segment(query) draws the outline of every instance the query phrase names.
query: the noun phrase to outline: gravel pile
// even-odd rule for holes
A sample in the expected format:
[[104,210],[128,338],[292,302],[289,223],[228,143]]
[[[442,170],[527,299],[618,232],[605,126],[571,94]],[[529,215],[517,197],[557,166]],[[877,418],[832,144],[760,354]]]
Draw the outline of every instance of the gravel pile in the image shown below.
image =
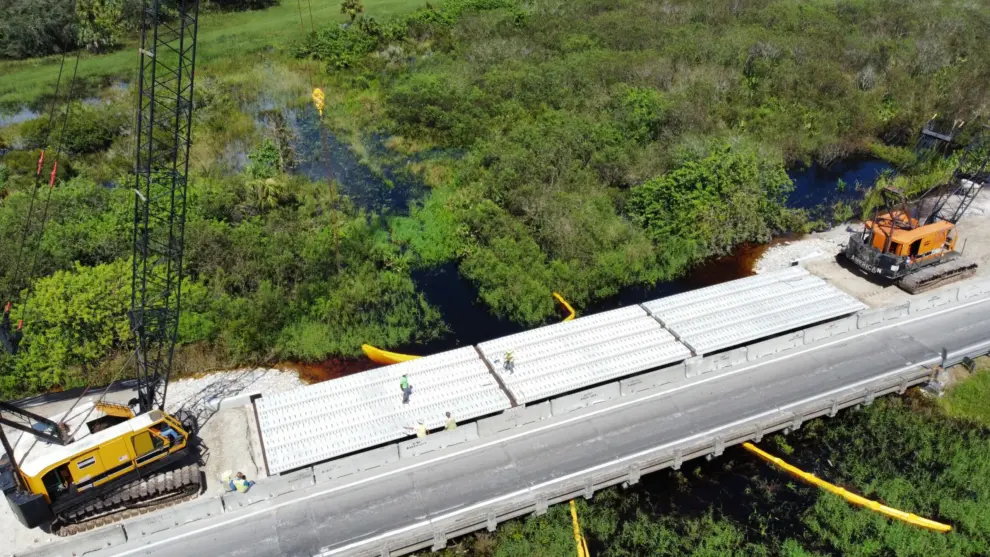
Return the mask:
[[842,250],[842,246],[847,242],[850,234],[858,229],[862,225],[856,224],[851,224],[841,227],[837,227],[825,232],[809,234],[800,239],[771,246],[756,263],[754,267],[755,272],[762,273],[780,270],[791,266],[795,260],[809,258],[833,258]]
[[285,371],[267,368],[255,368],[215,372],[196,378],[187,378],[171,381],[168,386],[167,401],[167,410],[172,413],[184,410],[199,415],[211,412],[209,401],[250,393],[263,393],[268,394],[286,391],[304,385],[295,371]]

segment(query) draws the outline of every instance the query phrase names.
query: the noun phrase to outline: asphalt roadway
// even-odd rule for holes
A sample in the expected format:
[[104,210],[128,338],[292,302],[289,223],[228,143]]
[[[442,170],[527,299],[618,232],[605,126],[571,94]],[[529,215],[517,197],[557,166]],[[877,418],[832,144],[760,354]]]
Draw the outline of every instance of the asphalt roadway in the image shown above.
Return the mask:
[[990,339],[990,299],[976,303],[962,304],[788,352],[774,358],[707,375],[662,390],[616,400],[450,449],[401,462],[366,474],[317,485],[304,491],[250,506],[241,511],[198,522],[100,551],[97,555],[181,557],[196,555],[249,557],[345,555],[358,546],[423,524],[430,519],[453,517],[541,485],[654,448],[899,369],[935,359],[943,348],[957,349]]

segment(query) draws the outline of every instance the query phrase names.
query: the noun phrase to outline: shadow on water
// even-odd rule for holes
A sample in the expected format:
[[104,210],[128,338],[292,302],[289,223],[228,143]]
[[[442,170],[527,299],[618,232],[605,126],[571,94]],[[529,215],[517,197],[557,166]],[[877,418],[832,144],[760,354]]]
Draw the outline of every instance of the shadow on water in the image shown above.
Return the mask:
[[848,203],[862,200],[866,190],[873,186],[881,174],[894,168],[890,163],[877,159],[850,159],[836,162],[827,167],[815,163],[805,169],[795,169],[787,172],[794,184],[794,190],[788,198],[788,207],[799,209],[806,209],[814,213],[816,209],[825,206],[830,206],[839,201]]
[[459,274],[456,263],[451,262],[430,270],[413,272],[413,277],[419,291],[423,293],[429,303],[438,308],[450,332],[429,343],[399,347],[399,353],[406,349],[409,353],[425,355],[476,344],[492,339],[517,333],[528,329],[529,327],[500,318],[489,312],[488,308],[479,300],[477,288]]
[[[317,182],[331,178],[337,183],[340,193],[348,197],[356,206],[372,212],[399,214],[408,214],[408,202],[425,194],[425,187],[417,180],[403,172],[384,166],[379,170],[371,168],[360,160],[349,147],[328,130],[325,131],[326,151],[320,133],[321,123],[315,109],[292,109],[285,112],[287,122],[295,135],[296,166],[292,171]],[[377,149],[373,144],[368,149]]]

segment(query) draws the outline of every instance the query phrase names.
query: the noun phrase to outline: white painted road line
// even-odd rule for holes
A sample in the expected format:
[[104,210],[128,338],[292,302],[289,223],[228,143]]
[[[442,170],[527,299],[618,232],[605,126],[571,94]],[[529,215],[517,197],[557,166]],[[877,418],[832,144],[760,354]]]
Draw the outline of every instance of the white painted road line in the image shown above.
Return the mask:
[[[661,391],[565,419],[498,439],[425,460],[346,484],[326,489],[295,499],[273,505],[254,511],[238,514],[222,521],[113,554],[120,557],[142,553],[149,549],[171,544],[176,541],[204,533],[283,508],[341,491],[451,459],[520,438],[539,433],[594,416],[603,414],[728,377],[826,348],[858,338],[988,302],[990,297],[920,315],[863,331],[852,335],[842,336],[830,341],[750,365]],[[428,520],[390,532],[390,536],[429,524]],[[884,375],[899,373],[922,364],[915,364]],[[363,546],[378,537],[355,542]],[[829,396],[829,392],[811,399]],[[527,489],[513,495],[527,494]],[[862,382],[839,389],[852,388]],[[879,376],[866,381],[871,382],[883,376]],[[759,419],[756,415],[745,420]],[[686,438],[672,443],[683,443]],[[653,452],[658,449],[651,449],[647,452]],[[623,457],[621,461],[632,457]]]

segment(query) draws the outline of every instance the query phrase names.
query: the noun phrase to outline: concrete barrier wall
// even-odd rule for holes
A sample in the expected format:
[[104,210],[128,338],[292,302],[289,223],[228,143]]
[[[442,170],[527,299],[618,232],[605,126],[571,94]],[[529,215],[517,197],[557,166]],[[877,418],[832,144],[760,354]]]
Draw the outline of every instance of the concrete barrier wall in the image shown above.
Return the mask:
[[880,309],[864,310],[857,314],[857,328],[862,329],[882,323],[884,320],[884,315],[885,309],[881,308]]
[[852,330],[856,330],[858,323],[858,316],[854,316],[849,317],[809,328],[804,330],[803,344],[809,344],[835,336],[845,334]]
[[748,353],[747,356],[748,361],[752,361],[781,352],[787,351],[799,346],[803,345],[804,339],[803,331],[789,334],[774,338],[747,346]]
[[620,387],[618,381],[600,386],[584,391],[554,399],[550,401],[552,414],[556,416],[570,412],[609,400],[620,396]]
[[313,467],[263,479],[258,482],[270,488],[272,492],[272,496],[277,496],[309,487],[315,485],[314,472]]
[[887,321],[899,319],[907,316],[911,313],[915,312],[914,301],[903,303],[895,306],[879,308],[861,311],[855,317],[857,318],[856,329],[862,329],[877,325]]
[[236,492],[227,492],[222,495],[224,509],[226,513],[236,512],[257,504],[270,500],[276,496],[274,487],[260,482],[250,488],[248,492],[244,493]]
[[124,526],[129,539],[148,536],[165,530],[223,514],[224,510],[224,503],[222,497],[200,498],[169,509],[165,511],[125,522]]
[[748,360],[748,347],[741,347],[732,350],[709,356],[691,358],[685,362],[686,370],[685,377],[693,377],[744,363]]
[[888,321],[902,318],[908,316],[910,312],[910,302],[906,302],[899,305],[885,308],[883,310],[883,320]]
[[398,443],[399,459],[412,457],[424,454],[469,441],[478,438],[478,427],[476,423],[470,423],[462,425],[451,431],[443,431],[420,438]]
[[68,540],[57,544],[47,545],[31,551],[15,554],[15,557],[79,557],[126,543],[127,537],[121,524],[110,527],[98,529],[92,532],[74,535]]
[[398,446],[394,444],[314,466],[313,469],[316,483],[321,483],[375,468],[399,461],[399,455]]
[[684,361],[685,371],[685,377],[688,378],[695,377],[701,373],[702,363],[705,356],[699,355],[688,358]]
[[973,282],[958,286],[958,301],[965,301],[984,296],[990,294],[990,281],[981,281],[977,282]]
[[478,435],[483,436],[488,436],[551,417],[551,407],[549,401],[527,406],[519,406],[508,409],[497,415],[477,421]]
[[933,293],[923,294],[912,299],[910,303],[910,313],[913,314],[926,312],[955,302],[958,298],[958,288],[950,288],[952,289],[941,290]]
[[621,396],[627,396],[642,391],[681,381],[685,379],[685,364],[681,363],[651,372],[621,380],[619,383]]

